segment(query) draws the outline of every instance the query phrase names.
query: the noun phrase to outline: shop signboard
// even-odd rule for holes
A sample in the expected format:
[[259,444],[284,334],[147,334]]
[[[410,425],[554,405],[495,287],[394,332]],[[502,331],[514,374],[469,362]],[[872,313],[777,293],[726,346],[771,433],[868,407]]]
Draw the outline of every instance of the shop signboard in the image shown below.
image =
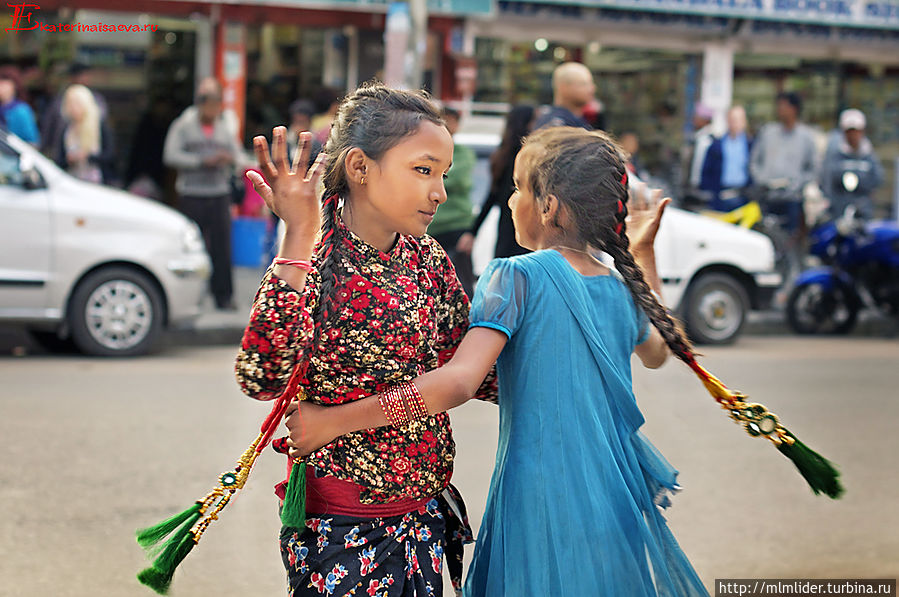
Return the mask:
[[[546,4],[574,5],[627,10],[686,14],[690,15],[731,18],[744,18],[775,21],[899,30],[899,0],[540,0]],[[506,0],[512,5],[518,0]]]
[[[374,12],[385,13],[393,0],[240,0],[239,4],[244,5],[275,6],[298,8],[318,8],[332,10],[337,7],[344,6],[353,10],[366,9]],[[427,0],[428,14],[447,15],[484,15],[494,13],[495,0]],[[217,0],[200,0],[201,2],[218,3]],[[180,1],[196,1],[194,0],[176,0]]]

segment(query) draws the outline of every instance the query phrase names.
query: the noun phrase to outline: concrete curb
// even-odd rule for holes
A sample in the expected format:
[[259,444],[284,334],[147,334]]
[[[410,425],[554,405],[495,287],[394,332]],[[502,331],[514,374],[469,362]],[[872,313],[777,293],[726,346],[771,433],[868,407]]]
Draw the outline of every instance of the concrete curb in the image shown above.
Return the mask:
[[[175,346],[232,345],[236,347],[240,342],[247,320],[229,325],[199,327],[191,329],[170,331],[166,333],[160,344],[164,346]],[[742,336],[790,336],[795,335],[788,325],[784,313],[777,311],[751,313],[742,331]],[[878,314],[862,313],[854,330],[847,336],[854,337],[879,337],[892,338],[899,335],[899,322]]]

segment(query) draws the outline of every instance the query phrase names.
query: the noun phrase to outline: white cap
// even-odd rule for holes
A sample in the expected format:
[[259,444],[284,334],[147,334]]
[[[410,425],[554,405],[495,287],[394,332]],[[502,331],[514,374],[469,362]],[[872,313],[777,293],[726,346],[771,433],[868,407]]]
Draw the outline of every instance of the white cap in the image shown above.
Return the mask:
[[839,126],[841,130],[845,131],[850,129],[865,130],[866,126],[866,118],[863,112],[857,109],[847,109],[840,114],[839,121]]

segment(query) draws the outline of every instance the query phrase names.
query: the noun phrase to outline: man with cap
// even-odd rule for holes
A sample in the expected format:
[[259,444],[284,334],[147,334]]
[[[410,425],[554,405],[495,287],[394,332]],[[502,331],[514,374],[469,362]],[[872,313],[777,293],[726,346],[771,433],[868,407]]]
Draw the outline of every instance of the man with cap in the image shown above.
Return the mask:
[[817,152],[814,134],[810,128],[800,121],[802,102],[797,94],[790,92],[779,93],[776,100],[777,122],[768,123],[759,131],[752,149],[750,160],[750,172],[754,183],[762,187],[787,189],[794,197],[794,201],[785,207],[790,231],[797,231],[805,225],[802,206],[803,190],[807,183],[815,181],[817,177]]
[[829,214],[834,218],[839,217],[849,205],[854,205],[859,215],[867,219],[873,216],[872,194],[884,181],[883,169],[870,141],[865,135],[866,121],[864,113],[856,109],[847,109],[840,114],[839,121],[840,136],[828,149],[822,167],[819,181],[823,194],[829,201]]

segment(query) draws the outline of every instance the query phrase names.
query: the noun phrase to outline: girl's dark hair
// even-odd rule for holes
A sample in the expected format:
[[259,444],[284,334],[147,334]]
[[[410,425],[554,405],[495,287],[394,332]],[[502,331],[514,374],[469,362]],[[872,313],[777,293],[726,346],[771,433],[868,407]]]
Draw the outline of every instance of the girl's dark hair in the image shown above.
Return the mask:
[[535,106],[524,104],[512,107],[507,117],[501,143],[490,159],[490,167],[494,185],[502,178],[506,166],[521,148],[523,138],[530,132],[529,128],[534,116]]
[[[585,243],[610,255],[636,303],[646,314],[676,356],[689,364],[693,359],[692,347],[679,325],[657,301],[629,250],[629,242],[626,232],[626,223],[628,194],[625,164],[622,150],[606,133],[570,127],[556,127],[539,130],[526,138],[522,150],[522,162],[528,180],[519,182],[528,186],[541,207],[549,195],[554,195],[567,211],[571,222],[575,226],[578,241]],[[552,223],[558,226],[558,218]]]
[[347,154],[354,148],[360,149],[370,158],[376,161],[405,138],[416,133],[423,121],[445,126],[439,111],[424,91],[414,92],[393,89],[379,83],[370,82],[364,84],[342,100],[323,150],[329,157],[322,181],[324,185],[320,249],[318,254],[321,279],[319,306],[314,315],[316,330],[320,331],[338,310],[335,289],[341,279],[340,260],[342,236],[337,223],[340,201],[348,200],[349,185],[345,168]]

